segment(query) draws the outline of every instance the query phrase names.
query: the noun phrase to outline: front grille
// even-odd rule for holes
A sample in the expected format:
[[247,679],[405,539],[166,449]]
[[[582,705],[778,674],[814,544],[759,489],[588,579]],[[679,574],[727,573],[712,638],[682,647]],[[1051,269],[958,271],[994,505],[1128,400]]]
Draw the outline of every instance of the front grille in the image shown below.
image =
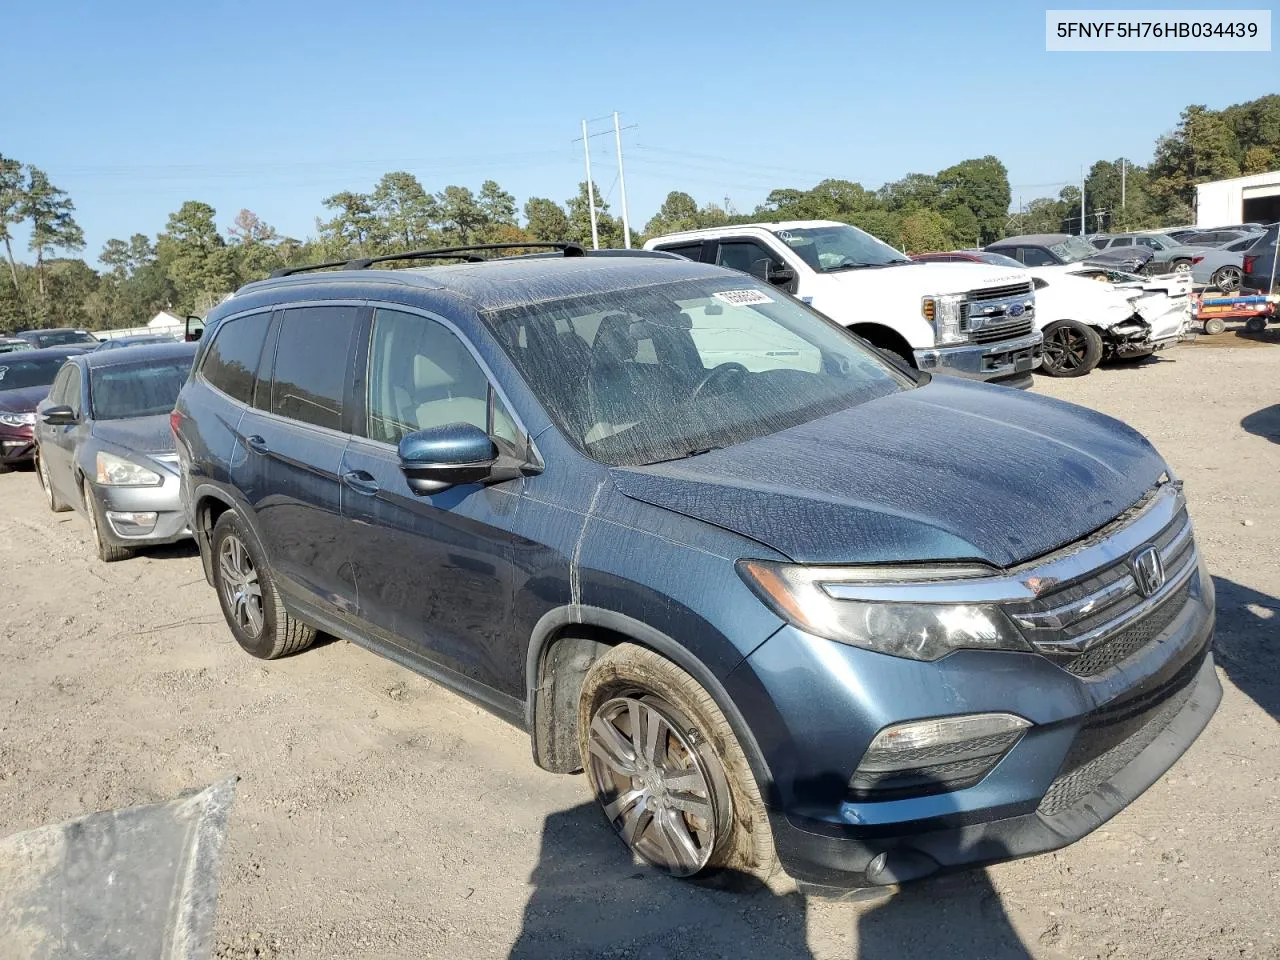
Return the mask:
[[1034,287],[1030,282],[1022,282],[1014,284],[971,291],[965,294],[965,303],[969,304],[974,302],[1003,299],[1024,296],[1029,296],[1033,293]]
[[1190,586],[1185,584],[1155,610],[1122,629],[1111,637],[1076,657],[1065,665],[1068,671],[1080,677],[1090,677],[1101,673],[1129,659],[1167,629],[1183,608],[1189,598]]
[[[1193,690],[1194,673],[1190,673],[1180,688],[1149,710],[1138,729],[1105,751],[1077,765],[1069,765],[1069,769],[1054,780],[1038,806],[1038,811],[1047,816],[1053,816],[1073,806],[1119,772],[1130,763],[1160,735],[1187,702]],[[1202,658],[1195,661],[1197,668]]]
[[[967,292],[960,306],[960,330],[967,335],[970,342],[985,344],[1028,336],[1034,329],[1033,286],[1027,282]],[[1018,316],[1009,316],[1007,310],[1017,307]]]
[[1077,676],[1094,677],[1133,657],[1167,629],[1187,603],[1197,558],[1189,518],[1184,507],[1150,542],[1158,551],[1164,572],[1164,585],[1147,598],[1140,591],[1128,556],[1123,557],[1040,595],[1034,600],[1009,605],[1007,609],[1034,647]]
[[988,343],[1017,338],[1029,335],[1033,329],[1033,320],[1025,315],[999,325],[987,326],[980,330],[969,333],[969,339],[976,343]]

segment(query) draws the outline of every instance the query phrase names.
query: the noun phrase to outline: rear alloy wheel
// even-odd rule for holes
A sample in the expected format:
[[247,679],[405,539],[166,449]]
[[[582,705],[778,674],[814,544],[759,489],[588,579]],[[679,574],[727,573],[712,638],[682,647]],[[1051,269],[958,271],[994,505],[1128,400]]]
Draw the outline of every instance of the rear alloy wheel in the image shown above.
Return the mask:
[[96,552],[101,560],[108,563],[121,561],[130,557],[133,553],[130,549],[113,545],[104,539],[101,527],[104,518],[89,485],[86,481],[82,486],[85,511],[94,541]]
[[676,877],[690,877],[725,869],[730,880],[743,874],[766,880],[779,871],[768,821],[754,776],[730,725],[710,695],[689,674],[651,650],[625,643],[613,648],[593,664],[584,680],[579,707],[579,742],[586,776],[609,823],[637,857]]
[[1229,265],[1220,268],[1216,271],[1211,279],[1211,284],[1224,293],[1234,293],[1240,289],[1242,282],[1242,273],[1239,267]]
[[1102,340],[1098,333],[1089,326],[1074,320],[1060,320],[1045,328],[1041,371],[1050,376],[1067,378],[1084,376],[1097,366],[1102,356]]
[[1220,317],[1212,317],[1204,320],[1203,323],[1204,332],[1208,335],[1215,335],[1220,334],[1226,330],[1226,322]]
[[63,501],[53,488],[44,459],[37,450],[36,457],[36,475],[39,483],[45,495],[46,503],[51,512],[58,513],[70,511],[71,506]]
[[245,651],[260,659],[274,659],[306,649],[315,639],[315,629],[288,614],[276,590],[269,568],[257,550],[242,520],[234,510],[227,510],[217,520],[211,535],[214,583],[224,615],[236,640]]

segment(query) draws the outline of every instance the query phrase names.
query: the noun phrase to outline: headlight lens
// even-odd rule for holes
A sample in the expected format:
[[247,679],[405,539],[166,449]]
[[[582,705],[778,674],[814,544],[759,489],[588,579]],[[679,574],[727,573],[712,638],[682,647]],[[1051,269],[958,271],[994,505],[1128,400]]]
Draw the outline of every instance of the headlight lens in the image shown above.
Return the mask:
[[935,297],[924,297],[921,302],[921,315],[933,325],[935,333],[935,340],[938,345],[944,345],[964,342],[966,338],[960,328],[961,306],[965,296],[958,294],[949,294]]
[[[924,661],[936,660],[958,649],[1031,650],[1028,644],[1002,610],[994,604],[873,602],[835,598],[826,588],[845,582],[868,582],[865,572],[850,568],[841,569],[745,560],[736,565],[740,575],[759,597],[784,619],[811,634],[882,653]],[[932,571],[936,577],[980,576],[991,572],[985,567],[955,567],[945,571]],[[911,573],[897,570],[898,580]]]
[[144,486],[160,485],[163,478],[157,473],[138,464],[107,452],[98,452],[96,459],[96,482],[101,485]]
[[34,426],[36,420],[36,415],[32,412],[26,413],[0,413],[0,424],[12,427]]

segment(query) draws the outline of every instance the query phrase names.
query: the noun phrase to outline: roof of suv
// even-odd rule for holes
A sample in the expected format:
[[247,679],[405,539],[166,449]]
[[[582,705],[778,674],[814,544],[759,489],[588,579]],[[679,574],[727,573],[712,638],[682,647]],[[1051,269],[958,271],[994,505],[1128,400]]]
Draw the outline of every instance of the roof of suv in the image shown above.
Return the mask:
[[726,269],[679,258],[621,257],[504,258],[482,262],[388,270],[368,269],[303,273],[248,284],[217,308],[217,314],[237,312],[241,305],[274,302],[296,298],[306,290],[305,299],[368,296],[370,286],[398,286],[410,298],[414,290],[444,294],[468,302],[475,310],[484,311],[580,295],[588,295],[681,280],[726,276]]

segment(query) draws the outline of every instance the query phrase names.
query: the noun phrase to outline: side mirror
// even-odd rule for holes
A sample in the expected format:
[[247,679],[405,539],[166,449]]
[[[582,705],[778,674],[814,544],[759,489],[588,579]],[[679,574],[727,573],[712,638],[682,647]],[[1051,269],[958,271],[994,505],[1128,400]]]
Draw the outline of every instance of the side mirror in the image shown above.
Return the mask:
[[194,342],[200,340],[204,331],[204,326],[203,321],[198,317],[189,315],[185,317],[185,323],[184,340],[187,342]]
[[42,414],[43,421],[47,424],[56,426],[71,425],[78,422],[78,418],[74,410],[69,405],[48,407]]
[[404,436],[398,444],[401,467],[410,488],[417,494],[430,494],[455,485],[482,482],[496,478],[494,469],[500,455],[491,437],[483,430],[471,424],[454,423],[422,430]]
[[784,287],[792,283],[797,278],[794,270],[787,266],[778,264],[772,260],[765,257],[752,262],[749,273],[759,279],[776,286]]

